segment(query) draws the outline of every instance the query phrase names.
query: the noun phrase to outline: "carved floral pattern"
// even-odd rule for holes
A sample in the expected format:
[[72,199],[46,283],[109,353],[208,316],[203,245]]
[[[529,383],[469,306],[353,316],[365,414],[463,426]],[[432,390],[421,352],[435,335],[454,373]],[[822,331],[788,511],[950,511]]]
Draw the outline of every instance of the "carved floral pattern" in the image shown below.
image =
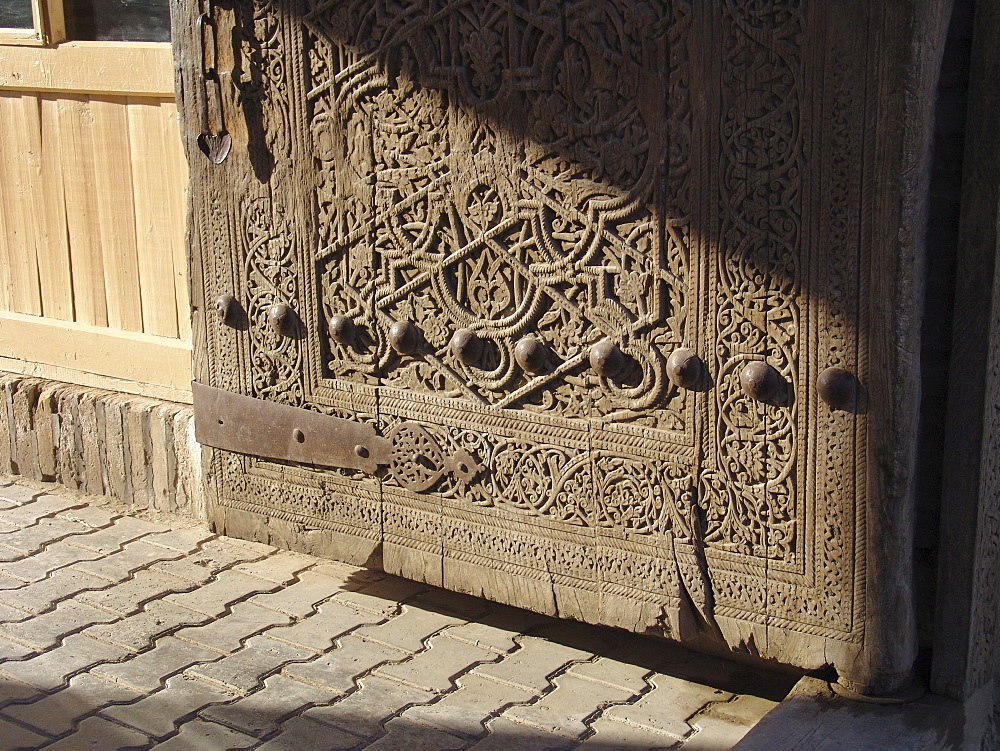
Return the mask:
[[778,406],[747,398],[740,385],[740,372],[753,359],[765,358],[787,382],[786,394],[796,394],[798,371],[798,253],[802,238],[800,92],[801,80],[799,53],[804,21],[799,0],[760,4],[722,4],[722,89],[720,233],[722,246],[716,258],[718,276],[715,305],[717,396],[714,467],[702,477],[702,494],[707,520],[707,542],[714,547],[762,558],[793,560],[796,552],[795,425],[799,406],[793,398]]

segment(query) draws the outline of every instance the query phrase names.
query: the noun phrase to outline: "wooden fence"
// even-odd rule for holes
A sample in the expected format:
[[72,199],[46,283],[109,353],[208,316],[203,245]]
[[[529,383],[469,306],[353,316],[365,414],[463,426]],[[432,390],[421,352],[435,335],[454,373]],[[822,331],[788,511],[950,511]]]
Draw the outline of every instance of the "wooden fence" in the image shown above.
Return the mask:
[[0,46],[0,368],[187,401],[190,377],[190,326],[184,234],[187,169],[180,143],[169,45],[152,43],[75,43],[51,48]]

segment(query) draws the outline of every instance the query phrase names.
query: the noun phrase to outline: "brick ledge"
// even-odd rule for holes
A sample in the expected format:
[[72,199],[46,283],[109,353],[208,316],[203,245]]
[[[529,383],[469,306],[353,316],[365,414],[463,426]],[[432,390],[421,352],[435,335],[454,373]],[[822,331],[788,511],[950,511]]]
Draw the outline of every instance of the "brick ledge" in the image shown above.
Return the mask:
[[9,373],[0,371],[0,474],[21,475],[38,481],[57,482],[73,490],[109,497],[137,510],[148,509],[204,520],[206,516],[201,468],[201,449],[194,436],[193,409],[188,405]]

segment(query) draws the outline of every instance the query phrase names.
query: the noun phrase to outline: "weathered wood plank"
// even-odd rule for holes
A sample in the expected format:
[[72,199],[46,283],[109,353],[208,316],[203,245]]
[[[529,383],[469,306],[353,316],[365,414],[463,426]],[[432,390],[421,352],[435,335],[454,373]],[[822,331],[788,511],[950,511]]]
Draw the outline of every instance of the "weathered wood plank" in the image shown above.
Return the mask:
[[38,315],[42,312],[37,259],[38,230],[44,223],[44,217],[38,213],[41,166],[40,114],[38,98],[30,94],[1,94],[0,99],[0,120],[4,125],[7,141],[0,153],[0,181],[3,185],[2,205],[5,221],[9,305],[16,312]]
[[138,332],[143,330],[142,307],[140,296],[139,269],[131,162],[127,101],[124,97],[91,98],[90,109],[93,122],[91,133],[95,167],[96,207],[100,233],[108,313],[108,324],[114,328]]
[[[7,218],[2,197],[0,197],[0,310],[11,310],[10,289],[11,283],[9,263],[10,253],[8,246]],[[4,173],[0,167],[0,177]]]
[[128,98],[128,114],[133,191],[139,259],[139,274],[144,332],[161,336],[178,336],[177,307],[173,278],[174,272],[170,201],[165,195],[163,172],[164,138],[160,101],[144,99]]
[[69,321],[74,320],[75,313],[69,243],[66,221],[66,210],[62,174],[63,169],[59,117],[59,101],[50,97],[41,97],[41,131],[42,159],[40,183],[43,197],[42,213],[44,223],[36,228],[39,234],[38,263],[43,315]]
[[161,108],[163,124],[164,166],[165,184],[167,188],[165,197],[169,205],[170,241],[173,252],[174,271],[173,275],[179,334],[180,338],[190,340],[191,333],[190,303],[187,270],[188,266],[186,240],[186,213],[188,169],[180,138],[177,104],[172,100],[162,102]]
[[88,97],[67,95],[59,99],[59,134],[62,156],[62,174],[67,228],[70,239],[76,321],[102,326],[108,323],[103,257],[97,205],[94,154],[90,130],[92,125]]

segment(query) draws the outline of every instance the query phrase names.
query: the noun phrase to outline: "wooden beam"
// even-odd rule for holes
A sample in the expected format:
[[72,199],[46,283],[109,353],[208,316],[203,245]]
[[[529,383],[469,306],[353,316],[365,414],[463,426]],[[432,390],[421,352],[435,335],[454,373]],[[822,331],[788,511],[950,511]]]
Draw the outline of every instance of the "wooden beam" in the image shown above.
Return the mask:
[[[27,367],[35,365],[109,378],[136,384],[149,384],[190,396],[191,366],[191,343],[183,340],[115,330],[84,324],[0,311],[0,368],[41,375],[37,368]],[[10,361],[18,361],[23,364],[13,369]],[[80,381],[62,376],[59,380]]]
[[126,94],[136,96],[173,97],[174,83],[171,44],[155,42],[74,42],[63,43],[51,48],[28,47],[13,45],[0,45],[0,89],[48,91],[95,94]]

